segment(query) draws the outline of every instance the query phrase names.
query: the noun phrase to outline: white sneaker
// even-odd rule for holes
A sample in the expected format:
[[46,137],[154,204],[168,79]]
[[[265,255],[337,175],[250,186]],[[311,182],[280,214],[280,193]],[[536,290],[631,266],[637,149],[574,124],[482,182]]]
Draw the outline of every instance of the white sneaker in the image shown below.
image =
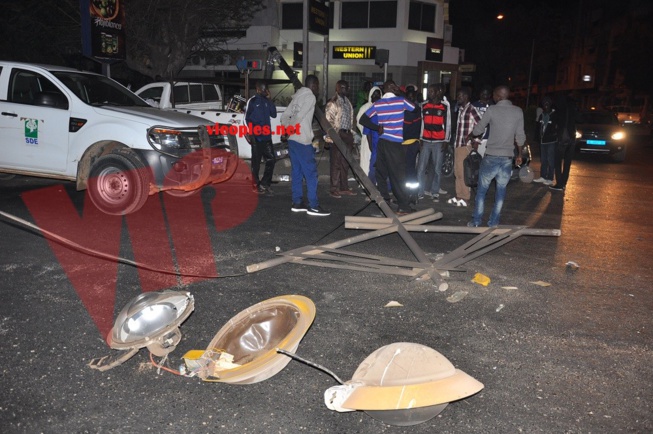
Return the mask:
[[453,197],[447,200],[447,202],[448,204],[457,205],[457,199],[454,197]]
[[442,190],[444,189],[439,189],[439,194],[443,195],[448,193],[446,192],[448,191]]
[[433,197],[432,193],[430,191],[426,191],[425,190],[424,195],[429,197]]
[[466,201],[462,199],[458,199],[457,204],[458,207],[467,207],[467,205]]
[[544,180],[543,183],[548,186],[551,185],[555,184],[554,183],[554,181],[552,180]]
[[439,196],[438,194],[434,194],[433,196],[432,194],[432,198],[433,202],[439,202]]
[[533,180],[533,182],[539,183],[543,183],[546,184],[547,180],[541,177],[538,178]]

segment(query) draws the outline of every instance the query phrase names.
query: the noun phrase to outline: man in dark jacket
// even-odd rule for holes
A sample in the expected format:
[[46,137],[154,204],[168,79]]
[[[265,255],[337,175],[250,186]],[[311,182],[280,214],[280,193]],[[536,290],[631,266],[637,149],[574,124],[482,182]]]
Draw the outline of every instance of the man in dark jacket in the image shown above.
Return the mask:
[[[277,114],[276,107],[269,99],[270,94],[265,83],[257,80],[256,85],[256,95],[249,100],[247,107],[245,118],[249,132],[249,136],[248,140],[252,146],[251,169],[256,191],[260,194],[271,193],[270,187],[275,164],[276,163],[271,135],[271,123],[270,118],[276,118]],[[261,158],[265,161],[265,167],[262,179],[259,179],[259,174]]]
[[575,150],[575,137],[576,123],[578,115],[574,102],[570,97],[561,96],[556,99],[556,110],[558,114],[558,141],[555,152],[554,164],[555,176],[555,184],[548,187],[555,191],[564,191],[569,177],[570,168]]
[[558,127],[556,119],[557,112],[552,108],[552,100],[549,96],[543,98],[541,103],[542,107],[542,112],[537,116],[535,136],[540,146],[540,158],[541,164],[540,177],[532,181],[548,185],[553,185],[554,169],[554,161],[555,151],[557,144]]

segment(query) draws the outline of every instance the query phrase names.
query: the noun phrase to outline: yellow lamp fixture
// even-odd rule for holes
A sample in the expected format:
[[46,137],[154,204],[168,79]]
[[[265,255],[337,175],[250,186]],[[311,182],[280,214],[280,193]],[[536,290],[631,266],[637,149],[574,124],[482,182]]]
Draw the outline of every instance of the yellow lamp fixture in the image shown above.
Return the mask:
[[407,426],[422,423],[438,415],[450,402],[462,399],[472,395],[483,389],[484,385],[462,371],[455,368],[448,359],[438,352],[421,344],[400,342],[381,347],[368,356],[359,366],[351,379],[342,385],[329,388],[325,393],[325,403],[329,409],[341,412],[360,410],[389,425]]

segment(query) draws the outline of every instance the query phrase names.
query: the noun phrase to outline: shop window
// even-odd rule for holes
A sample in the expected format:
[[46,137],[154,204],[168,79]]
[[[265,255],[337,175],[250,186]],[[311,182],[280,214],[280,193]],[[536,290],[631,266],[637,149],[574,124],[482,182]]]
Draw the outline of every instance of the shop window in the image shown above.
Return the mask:
[[412,30],[424,31],[425,32],[434,33],[435,31],[436,6],[433,4],[429,4],[416,1],[410,1],[408,28]]
[[341,2],[341,28],[396,28],[397,1],[376,1],[372,2],[366,1],[356,1],[352,2]]
[[282,3],[282,29],[303,29],[303,3]]
[[[292,30],[293,29],[303,29],[303,2],[297,3],[282,3],[282,29]],[[329,15],[328,20],[329,28],[333,30],[334,18],[334,12],[335,2],[330,0],[329,5]]]

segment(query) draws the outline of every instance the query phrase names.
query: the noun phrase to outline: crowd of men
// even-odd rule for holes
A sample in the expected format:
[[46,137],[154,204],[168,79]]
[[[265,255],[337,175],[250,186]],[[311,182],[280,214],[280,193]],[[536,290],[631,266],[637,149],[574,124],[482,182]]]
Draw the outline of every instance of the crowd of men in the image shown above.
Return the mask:
[[[474,150],[482,155],[472,217],[469,226],[482,226],[485,197],[492,181],[496,182],[495,202],[486,225],[493,227],[498,225],[508,182],[512,174],[513,162],[519,166],[525,140],[523,111],[510,102],[510,92],[508,86],[485,87],[480,90],[477,100],[472,101],[471,89],[463,87],[457,91],[455,103],[447,100],[443,83],[429,84],[424,102],[415,85],[399,86],[390,79],[380,87],[368,85],[354,106],[350,100],[348,83],[342,79],[336,83],[334,95],[327,102],[325,109],[326,118],[350,153],[356,149],[356,135],[360,137],[360,166],[387,202],[396,204],[396,213],[400,215],[414,212],[417,201],[428,200],[437,202],[448,192],[441,188],[443,155],[450,145],[453,149],[454,159],[455,193],[446,201],[450,205],[460,207],[471,205],[471,189],[465,182],[463,161]],[[291,164],[292,210],[314,216],[326,216],[331,214],[320,206],[317,191],[318,178],[312,123],[320,82],[315,75],[307,75],[303,86],[297,90],[280,120],[283,126],[300,125],[298,132],[287,137]],[[534,180],[559,190],[563,189],[569,167],[561,162],[566,156],[555,157],[548,144],[560,142],[563,129],[543,133],[553,120],[551,102],[545,98],[538,116],[543,165],[540,178]],[[261,194],[269,193],[274,160],[271,136],[251,137],[252,148],[252,169],[255,191]],[[349,164],[338,146],[330,145],[330,196],[337,199],[358,194],[349,185]],[[247,121],[256,125],[269,123],[276,113],[264,83],[257,83],[257,93],[247,105]],[[259,179],[260,159],[265,159],[265,174]],[[553,184],[553,173],[556,172],[557,185]],[[327,134],[325,142],[333,142]]]

